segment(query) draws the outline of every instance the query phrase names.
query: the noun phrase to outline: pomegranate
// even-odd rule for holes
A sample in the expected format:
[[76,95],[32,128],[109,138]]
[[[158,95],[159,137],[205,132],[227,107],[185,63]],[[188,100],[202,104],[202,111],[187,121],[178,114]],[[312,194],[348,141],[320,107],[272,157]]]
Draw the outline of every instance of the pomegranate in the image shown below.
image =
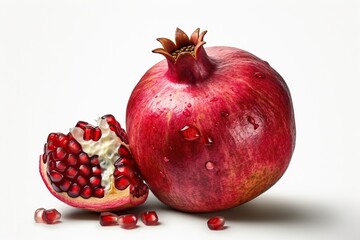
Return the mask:
[[222,230],[224,227],[225,222],[225,218],[221,216],[215,216],[217,217],[213,217],[208,220],[207,223],[208,228],[212,230]]
[[295,145],[295,125],[293,107],[289,90],[283,78],[265,61],[246,51],[231,47],[204,47],[204,36],[206,31],[200,33],[197,28],[189,38],[182,30],[176,29],[175,43],[166,38],[158,38],[163,47],[152,51],[166,57],[147,71],[133,90],[128,103],[126,116],[127,130],[131,151],[143,177],[156,197],[169,206],[179,210],[190,212],[206,212],[227,209],[249,201],[265,191],[278,181],[288,167]]
[[44,152],[40,157],[40,173],[43,180],[50,192],[56,197],[62,201],[72,206],[100,212],[124,209],[142,204],[147,199],[148,193],[148,188],[145,184],[140,176],[128,146],[127,136],[124,130],[112,115],[105,115],[97,120],[98,126],[93,126],[80,120],[75,127],[71,129],[67,135],[60,133],[52,133],[48,135],[47,142],[44,147]]

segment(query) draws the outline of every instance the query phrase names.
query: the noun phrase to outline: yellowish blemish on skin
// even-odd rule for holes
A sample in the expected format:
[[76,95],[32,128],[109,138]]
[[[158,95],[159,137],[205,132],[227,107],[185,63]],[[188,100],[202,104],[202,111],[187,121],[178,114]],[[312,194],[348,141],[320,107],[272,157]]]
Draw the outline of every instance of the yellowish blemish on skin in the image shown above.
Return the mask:
[[266,166],[262,167],[255,167],[256,170],[255,170],[249,175],[244,183],[239,186],[239,192],[242,192],[241,197],[243,199],[246,201],[250,200],[255,197],[262,193],[272,186],[279,178],[281,175],[280,171],[275,169],[272,169]]

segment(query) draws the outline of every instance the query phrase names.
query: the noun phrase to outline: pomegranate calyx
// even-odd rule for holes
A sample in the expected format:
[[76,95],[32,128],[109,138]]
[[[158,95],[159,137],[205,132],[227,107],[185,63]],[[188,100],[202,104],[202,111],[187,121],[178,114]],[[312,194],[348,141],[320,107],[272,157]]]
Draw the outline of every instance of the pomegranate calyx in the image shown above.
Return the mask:
[[191,56],[195,59],[197,59],[198,53],[200,48],[206,43],[203,39],[207,31],[204,31],[199,35],[200,29],[198,28],[193,32],[190,39],[187,34],[181,30],[182,29],[177,28],[175,34],[175,42],[167,38],[156,38],[162,44],[163,48],[158,48],[153,50],[154,53],[158,53],[163,55],[169,60],[174,63],[178,61],[182,56],[186,55]]
[[207,55],[203,46],[205,43],[203,39],[207,31],[200,32],[199,27],[193,32],[190,38],[181,29],[177,28],[175,35],[175,42],[174,42],[167,38],[158,38],[157,40],[162,44],[163,48],[154,49],[153,52],[161,54],[165,57],[168,63],[168,74],[171,76],[168,78],[179,83],[190,83],[194,84],[206,79],[209,77],[215,68],[215,65]]

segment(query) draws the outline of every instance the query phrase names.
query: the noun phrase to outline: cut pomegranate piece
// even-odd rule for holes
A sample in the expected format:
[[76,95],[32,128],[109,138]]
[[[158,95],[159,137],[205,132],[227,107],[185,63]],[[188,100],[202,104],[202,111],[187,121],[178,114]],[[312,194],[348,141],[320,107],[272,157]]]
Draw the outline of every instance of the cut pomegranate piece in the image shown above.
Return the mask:
[[221,216],[218,216],[210,218],[207,222],[208,228],[212,230],[222,230],[224,227],[225,222],[225,218]]
[[34,218],[35,222],[38,223],[44,223],[43,215],[45,210],[44,208],[39,208],[35,211]]
[[54,224],[59,222],[61,217],[61,213],[60,213],[55,209],[47,209],[49,210],[44,210],[43,213],[43,219],[45,223],[50,224]]
[[97,120],[98,126],[93,126],[86,122],[80,120],[73,129],[67,134],[59,133],[50,133],[44,146],[44,152],[40,157],[40,173],[49,191],[56,197],[62,201],[72,206],[100,212],[114,211],[136,206],[141,204],[147,199],[148,193],[148,188],[139,174],[127,142],[127,135],[116,120],[113,115],[105,115]]
[[141,219],[144,224],[148,226],[150,226],[157,225],[158,223],[158,217],[155,211],[148,211],[141,214]]
[[100,215],[100,225],[103,226],[111,226],[118,225],[118,215],[115,214],[110,212],[102,212]]
[[132,229],[136,227],[138,219],[134,214],[125,214],[127,215],[123,215],[119,216],[118,221],[118,223],[122,228],[127,229]]

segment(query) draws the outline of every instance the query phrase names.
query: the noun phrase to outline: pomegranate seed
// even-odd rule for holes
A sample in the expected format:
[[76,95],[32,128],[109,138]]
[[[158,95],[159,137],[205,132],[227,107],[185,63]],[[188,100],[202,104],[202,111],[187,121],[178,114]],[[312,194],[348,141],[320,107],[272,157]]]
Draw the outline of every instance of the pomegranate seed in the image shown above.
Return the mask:
[[74,198],[79,196],[80,192],[80,186],[78,184],[74,183],[70,186],[70,187],[67,193],[68,193],[69,196]]
[[221,216],[218,216],[210,218],[207,222],[208,228],[212,230],[222,230],[224,227],[225,222],[225,218]]
[[58,134],[56,133],[51,133],[48,135],[47,142],[53,142],[57,141],[58,137]]
[[67,160],[68,165],[72,166],[76,165],[78,160],[76,155],[70,154],[69,153]]
[[89,125],[87,122],[83,121],[78,121],[75,127],[78,127],[84,130],[85,128],[85,127]]
[[66,168],[67,167],[65,163],[62,161],[56,161],[55,168],[60,171],[63,172]]
[[108,115],[105,115],[101,118],[104,119],[105,119],[109,125],[115,125],[117,122],[114,116],[110,114],[106,114]]
[[118,217],[118,223],[122,228],[127,229],[132,229],[136,227],[138,219],[134,214],[125,214],[127,215],[122,215]]
[[148,211],[141,214],[141,219],[144,224],[148,226],[150,226],[157,225],[158,223],[158,217],[155,211]]
[[103,198],[104,196],[105,191],[104,190],[102,187],[97,187],[99,188],[95,188],[93,192],[93,195],[94,197]]
[[60,182],[63,178],[64,176],[60,173],[54,170],[50,172],[50,177],[52,182]]
[[80,153],[78,158],[79,164],[88,164],[89,162],[89,156],[85,153]]
[[85,176],[89,176],[91,174],[91,170],[89,166],[85,165],[81,165],[79,168],[79,172],[83,175]]
[[69,141],[66,135],[65,135],[61,133],[59,134],[58,135],[58,143],[61,147],[66,148]]
[[116,178],[114,183],[115,187],[119,190],[124,190],[130,185],[130,181],[125,177],[123,176],[119,176],[121,177]]
[[128,149],[125,145],[121,145],[118,150],[118,153],[121,158],[123,158],[130,157],[131,155]]
[[86,141],[92,140],[94,132],[94,128],[91,126],[86,126],[84,129],[83,139]]
[[66,171],[66,176],[69,178],[73,179],[78,173],[78,171],[74,168],[70,166]]
[[93,135],[92,140],[94,141],[98,141],[101,137],[102,133],[100,128],[98,127],[96,127],[95,126]]
[[53,224],[59,222],[60,218],[61,218],[61,214],[55,209],[48,209],[50,210],[45,210],[43,213],[43,218],[45,223],[49,224]]
[[79,175],[76,181],[80,186],[83,186],[87,184],[87,179],[84,177],[80,175]]
[[88,186],[84,186],[80,194],[80,196],[86,199],[90,198],[92,194],[92,189],[87,185]]
[[134,177],[134,171],[131,167],[125,166],[120,166],[116,168],[114,172],[114,176],[116,177],[121,176],[125,176],[131,179],[135,178]]
[[93,166],[95,167],[92,167],[92,171],[93,175],[100,175],[101,173],[101,168],[97,166]]
[[68,145],[68,149],[70,153],[77,154],[79,154],[82,150],[81,146],[76,140],[73,140],[69,141]]
[[100,162],[98,156],[97,155],[92,157],[91,156],[90,162],[92,166],[93,166],[99,165]]
[[38,223],[44,223],[43,216],[43,214],[45,210],[44,208],[39,208],[35,211],[34,218],[35,222]]
[[40,162],[42,160],[44,164],[47,162],[47,154],[43,153],[45,154],[40,155],[39,158]]
[[109,212],[102,212],[100,215],[100,225],[103,226],[111,226],[118,225],[118,216],[116,214]]
[[57,147],[53,155],[54,159],[57,160],[63,160],[66,156],[67,154],[64,148],[60,147]]
[[68,191],[69,187],[70,188],[71,183],[72,182],[66,179],[65,178],[59,186],[61,190],[65,192]]
[[93,186],[94,187],[100,185],[101,181],[100,177],[92,176],[94,177],[91,177],[89,181],[92,187]]

